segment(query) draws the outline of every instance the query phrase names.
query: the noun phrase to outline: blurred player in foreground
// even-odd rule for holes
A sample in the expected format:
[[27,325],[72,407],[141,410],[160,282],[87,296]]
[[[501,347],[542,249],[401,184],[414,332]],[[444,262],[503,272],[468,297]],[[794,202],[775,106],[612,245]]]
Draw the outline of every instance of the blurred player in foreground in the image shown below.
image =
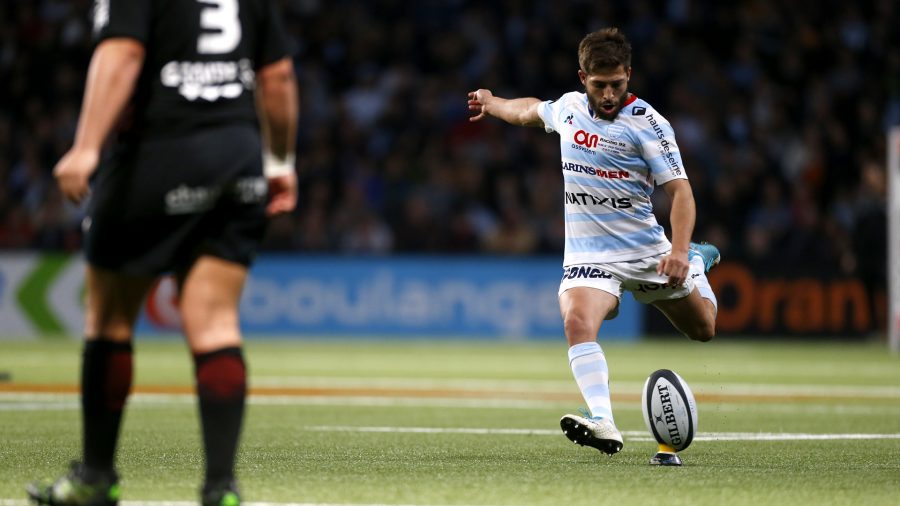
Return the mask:
[[[670,123],[647,103],[627,90],[631,72],[631,45],[617,28],[607,28],[586,35],[578,46],[579,77],[585,91],[567,93],[555,101],[542,101],[536,98],[502,99],[484,88],[469,93],[468,108],[478,114],[469,119],[476,122],[490,115],[515,125],[541,127],[560,136],[562,174],[565,182],[565,217],[566,235],[563,276],[558,293],[571,368],[591,416],[565,415],[560,423],[567,437],[578,444],[591,446],[611,455],[621,450],[624,442],[613,421],[605,355],[596,340],[602,321],[616,317],[620,298],[626,289],[640,302],[652,304],[665,314],[678,330],[693,340],[708,341],[714,336],[717,302],[705,274],[720,260],[719,251],[712,245],[690,242],[695,220],[695,202]],[[661,186],[671,200],[671,243],[654,217],[650,196],[656,186]],[[675,457],[674,451],[658,454],[650,463],[663,464]]]
[[[53,170],[62,193],[74,203],[90,197],[84,225],[87,293],[81,385],[83,460],[73,463],[69,473],[50,484],[32,484],[26,491],[35,503],[53,505],[116,505],[120,494],[114,459],[123,411],[132,381],[132,338],[135,321],[145,295],[160,274],[173,271],[178,281],[180,314],[186,339],[194,358],[206,467],[201,503],[230,506],[241,503],[233,471],[246,397],[246,374],[238,316],[238,304],[247,273],[270,216],[292,211],[297,199],[294,146],[298,107],[297,87],[287,39],[272,0],[96,0],[93,25],[98,42],[89,69],[75,143]],[[119,127],[109,157],[101,160],[101,149],[118,121]]]

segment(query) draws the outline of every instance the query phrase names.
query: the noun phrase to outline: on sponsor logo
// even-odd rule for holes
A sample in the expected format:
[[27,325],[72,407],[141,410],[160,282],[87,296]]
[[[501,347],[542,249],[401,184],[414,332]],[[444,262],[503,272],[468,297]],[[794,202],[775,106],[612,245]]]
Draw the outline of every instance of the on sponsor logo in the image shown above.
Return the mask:
[[590,148],[595,148],[598,146],[599,138],[598,134],[593,134],[589,133],[584,130],[578,130],[574,135],[574,141],[576,144]]

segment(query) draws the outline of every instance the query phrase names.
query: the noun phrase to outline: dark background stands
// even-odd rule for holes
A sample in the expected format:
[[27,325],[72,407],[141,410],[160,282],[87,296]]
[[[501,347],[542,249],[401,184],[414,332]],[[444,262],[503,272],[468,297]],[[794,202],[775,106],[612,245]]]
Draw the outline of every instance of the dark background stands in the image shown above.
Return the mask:
[[[885,136],[888,126],[900,123],[900,8],[891,0],[852,2],[822,1],[524,1],[285,0],[282,9],[299,48],[296,60],[301,86],[300,170],[302,195],[296,214],[273,222],[266,245],[269,251],[362,254],[423,253],[561,254],[563,244],[562,189],[556,136],[534,129],[509,128],[497,120],[469,124],[465,93],[483,86],[504,97],[533,96],[550,100],[578,88],[576,48],[586,32],[611,24],[623,28],[634,46],[632,91],[650,102],[673,123],[698,203],[696,237],[718,244],[727,259],[740,259],[765,272],[856,274],[873,290],[886,283],[886,213]],[[80,210],[62,201],[50,172],[73,136],[91,44],[88,0],[6,0],[0,10],[0,249],[78,250]],[[657,213],[667,214],[665,197],[657,200]]]

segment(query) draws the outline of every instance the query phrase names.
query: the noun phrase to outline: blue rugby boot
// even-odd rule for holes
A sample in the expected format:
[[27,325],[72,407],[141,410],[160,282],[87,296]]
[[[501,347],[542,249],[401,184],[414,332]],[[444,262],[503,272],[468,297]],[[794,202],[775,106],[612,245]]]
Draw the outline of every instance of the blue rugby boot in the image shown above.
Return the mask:
[[707,273],[720,262],[721,256],[717,247],[709,243],[697,243],[691,242],[689,245],[689,259],[697,255],[698,255],[702,258],[704,266],[704,272]]

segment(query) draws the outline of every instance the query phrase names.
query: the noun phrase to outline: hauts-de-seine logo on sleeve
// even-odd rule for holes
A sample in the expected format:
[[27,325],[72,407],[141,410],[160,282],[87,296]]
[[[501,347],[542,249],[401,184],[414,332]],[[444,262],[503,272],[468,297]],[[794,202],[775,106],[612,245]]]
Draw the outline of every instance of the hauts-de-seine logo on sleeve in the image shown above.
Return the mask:
[[658,145],[658,149],[661,155],[665,157],[666,163],[669,167],[672,174],[678,176],[682,176],[682,170],[679,164],[678,159],[673,152],[673,143],[668,140],[667,133],[663,129],[653,114],[644,117],[653,130],[659,140]]

